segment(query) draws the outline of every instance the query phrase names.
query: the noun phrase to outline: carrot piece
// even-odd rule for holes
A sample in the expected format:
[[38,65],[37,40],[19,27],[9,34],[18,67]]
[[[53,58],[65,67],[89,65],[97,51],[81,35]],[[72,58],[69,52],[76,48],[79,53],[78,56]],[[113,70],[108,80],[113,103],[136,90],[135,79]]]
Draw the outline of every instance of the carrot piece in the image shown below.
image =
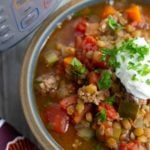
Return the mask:
[[137,5],[131,5],[126,11],[126,13],[128,17],[131,21],[140,22],[142,21],[142,15],[140,9],[141,8]]
[[73,56],[67,56],[69,57],[65,57],[64,60],[64,65],[67,66],[70,64],[71,64],[72,60],[73,60]]
[[116,9],[112,6],[111,5],[107,5],[107,7],[106,5],[102,13],[102,18],[105,18],[109,16],[110,15],[114,15],[116,13]]

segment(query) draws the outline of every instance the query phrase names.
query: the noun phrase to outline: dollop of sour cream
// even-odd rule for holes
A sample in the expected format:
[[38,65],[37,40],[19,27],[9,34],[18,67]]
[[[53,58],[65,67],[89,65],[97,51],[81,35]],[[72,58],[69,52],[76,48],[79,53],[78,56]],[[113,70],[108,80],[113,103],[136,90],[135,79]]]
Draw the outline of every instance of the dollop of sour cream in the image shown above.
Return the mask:
[[131,54],[129,50],[124,49],[120,49],[116,55],[117,62],[119,63],[119,67],[116,68],[116,73],[115,71],[116,76],[120,79],[121,82],[125,87],[128,93],[130,93],[134,96],[136,100],[141,100],[139,99],[145,100],[150,99],[150,45],[146,41],[144,38],[140,37],[138,38],[137,38],[132,41],[135,46],[139,49],[139,52],[140,52],[140,47],[142,50],[143,46],[147,51],[147,53],[144,53],[143,58],[139,58],[139,53],[138,53],[136,52],[133,54]]

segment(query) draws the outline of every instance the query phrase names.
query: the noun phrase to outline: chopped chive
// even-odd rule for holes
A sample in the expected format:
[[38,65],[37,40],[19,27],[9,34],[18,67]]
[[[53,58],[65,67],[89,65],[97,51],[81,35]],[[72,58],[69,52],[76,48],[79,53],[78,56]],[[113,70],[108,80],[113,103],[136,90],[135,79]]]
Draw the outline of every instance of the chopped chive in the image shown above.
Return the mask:
[[121,55],[121,58],[124,63],[126,59],[125,60],[125,56]]

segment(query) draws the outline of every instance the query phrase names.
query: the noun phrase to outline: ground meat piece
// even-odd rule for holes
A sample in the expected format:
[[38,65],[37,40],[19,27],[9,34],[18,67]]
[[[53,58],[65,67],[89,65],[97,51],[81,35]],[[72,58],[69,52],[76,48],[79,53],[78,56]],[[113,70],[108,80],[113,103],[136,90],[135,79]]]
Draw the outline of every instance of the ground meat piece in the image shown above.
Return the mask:
[[59,81],[60,80],[58,76],[56,76],[53,74],[45,74],[47,75],[43,75],[37,78],[37,82],[39,82],[38,86],[38,90],[43,94],[45,94],[51,92],[55,92],[57,90]]
[[[92,85],[87,85],[89,86],[84,86],[78,90],[78,95],[79,99],[83,101],[85,103],[93,103],[97,105],[102,101],[109,97],[110,94],[108,90],[104,90],[98,91],[97,88],[91,87],[95,85],[90,86]],[[88,89],[91,88],[91,90]]]

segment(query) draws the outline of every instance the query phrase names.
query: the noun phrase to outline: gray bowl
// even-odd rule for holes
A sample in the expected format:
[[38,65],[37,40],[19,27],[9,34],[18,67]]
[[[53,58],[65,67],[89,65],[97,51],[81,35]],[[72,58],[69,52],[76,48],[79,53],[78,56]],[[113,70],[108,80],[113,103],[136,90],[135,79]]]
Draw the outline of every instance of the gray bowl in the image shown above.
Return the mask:
[[26,52],[22,68],[21,79],[21,99],[24,112],[27,121],[33,133],[38,141],[43,147],[43,148],[48,150],[53,149],[57,150],[59,149],[63,149],[53,138],[48,132],[39,116],[37,108],[34,94],[33,89],[33,80],[36,66],[39,55],[43,47],[59,23],[63,22],[67,17],[68,16],[87,6],[97,3],[102,2],[101,0],[73,0],[60,9],[56,13],[51,16],[43,23],[41,27],[34,36],[34,37]]

